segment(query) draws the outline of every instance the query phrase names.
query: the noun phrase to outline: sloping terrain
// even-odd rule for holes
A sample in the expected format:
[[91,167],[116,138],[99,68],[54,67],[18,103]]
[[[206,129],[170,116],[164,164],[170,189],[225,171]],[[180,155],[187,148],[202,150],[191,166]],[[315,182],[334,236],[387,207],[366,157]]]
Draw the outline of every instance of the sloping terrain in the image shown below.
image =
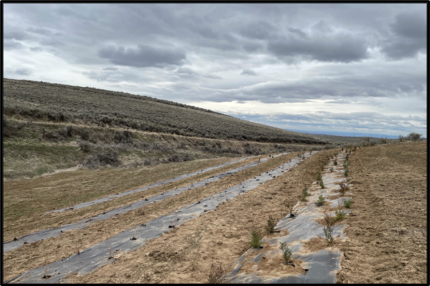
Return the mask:
[[59,122],[94,124],[105,127],[112,126],[148,131],[176,134],[187,136],[221,139],[230,139],[265,142],[286,143],[322,144],[326,143],[316,137],[250,122],[208,110],[149,97],[92,88],[23,80],[3,79],[4,88],[3,92],[4,112],[8,116],[17,114],[39,120],[41,119]]
[[101,169],[109,167],[120,168],[133,168],[161,164],[224,157],[235,157],[243,155],[259,155],[274,152],[297,151],[306,148],[321,149],[321,145],[265,143],[260,142],[212,139],[150,132],[113,127],[106,128],[97,126],[71,123],[24,120],[17,120],[15,114],[12,118],[3,117],[3,130],[4,134],[3,143],[4,148],[3,159],[4,169],[3,176],[6,180],[22,178],[30,178],[59,171],[76,170],[80,168]]

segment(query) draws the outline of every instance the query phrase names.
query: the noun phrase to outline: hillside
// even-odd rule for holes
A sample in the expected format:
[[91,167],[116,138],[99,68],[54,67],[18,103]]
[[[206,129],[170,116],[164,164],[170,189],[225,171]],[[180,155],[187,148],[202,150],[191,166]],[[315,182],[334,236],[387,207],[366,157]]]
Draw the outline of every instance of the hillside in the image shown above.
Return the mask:
[[115,127],[130,128],[138,130],[217,139],[230,139],[263,142],[286,143],[321,144],[327,143],[317,137],[250,122],[208,110],[159,99],[125,93],[92,88],[23,80],[3,79],[4,115],[18,115],[36,120],[47,120],[57,122],[67,122],[81,124],[96,124],[102,127]]

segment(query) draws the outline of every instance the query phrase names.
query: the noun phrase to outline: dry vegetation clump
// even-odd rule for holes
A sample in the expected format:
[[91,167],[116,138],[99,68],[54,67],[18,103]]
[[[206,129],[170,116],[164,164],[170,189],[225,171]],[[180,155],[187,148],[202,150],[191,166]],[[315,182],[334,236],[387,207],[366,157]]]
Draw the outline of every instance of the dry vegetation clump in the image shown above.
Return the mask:
[[211,266],[211,270],[207,283],[210,284],[223,284],[222,276],[223,276],[225,271],[221,264],[220,265],[216,265],[212,264]]
[[325,238],[329,245],[331,245],[334,241],[332,234],[334,230],[334,227],[337,217],[334,218],[331,214],[324,212],[324,218],[323,216],[324,222],[324,226],[323,231],[324,229]]

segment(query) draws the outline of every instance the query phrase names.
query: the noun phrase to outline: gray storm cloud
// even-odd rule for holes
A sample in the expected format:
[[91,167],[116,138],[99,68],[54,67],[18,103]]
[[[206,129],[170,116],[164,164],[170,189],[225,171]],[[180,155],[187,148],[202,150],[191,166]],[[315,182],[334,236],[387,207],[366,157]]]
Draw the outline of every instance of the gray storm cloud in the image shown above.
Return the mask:
[[[426,75],[427,29],[426,5],[417,3],[399,4],[350,3],[346,4],[275,3],[241,4],[208,3],[204,4],[147,3],[83,4],[78,3],[52,4],[17,4],[5,3],[4,8],[4,21],[3,40],[5,77],[49,81],[70,84],[70,78],[80,78],[73,84],[132,92],[180,102],[201,102],[224,103],[258,101],[261,105],[283,103],[302,104],[320,100],[325,102],[325,108],[333,113],[343,104],[352,104],[359,98],[368,100],[369,107],[379,106],[382,113],[391,114],[392,110],[384,109],[384,99],[399,105],[396,112],[401,112],[405,98],[421,101],[415,112],[411,105],[407,112],[412,116],[421,116],[427,101]],[[413,125],[413,117],[404,117],[402,126],[409,122]],[[333,119],[348,124],[328,116],[322,117],[329,126]],[[390,128],[395,129],[395,121],[390,121]],[[294,117],[297,124],[305,118]]]
[[109,59],[113,64],[136,67],[164,67],[167,65],[182,65],[186,57],[185,52],[179,49],[171,48],[157,48],[146,45],[140,44],[135,48],[125,48],[121,46],[117,47],[112,45],[101,48],[98,52],[99,57]]

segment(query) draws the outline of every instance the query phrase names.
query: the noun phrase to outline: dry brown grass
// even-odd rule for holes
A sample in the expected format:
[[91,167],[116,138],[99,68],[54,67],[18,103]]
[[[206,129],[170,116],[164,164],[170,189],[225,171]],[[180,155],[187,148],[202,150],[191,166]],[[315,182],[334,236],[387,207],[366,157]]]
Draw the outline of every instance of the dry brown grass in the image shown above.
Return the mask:
[[[57,174],[30,180],[13,181],[4,183],[4,196],[5,200],[4,207],[4,241],[9,241],[16,237],[55,226],[73,223],[106,211],[138,201],[145,197],[149,197],[179,187],[185,186],[189,184],[246,164],[257,159],[250,159],[174,182],[106,202],[77,210],[44,215],[46,211],[72,206],[79,203],[134,189],[183,174],[192,172],[233,160],[229,158],[218,159],[187,162],[125,170],[111,169],[94,171],[90,170],[81,170],[74,172]],[[19,192],[19,196],[15,195]]]
[[162,215],[168,214],[180,208],[212,195],[236,184],[270,170],[280,165],[289,159],[294,157],[294,153],[288,155],[272,159],[255,167],[245,170],[206,186],[187,191],[177,196],[171,197],[159,202],[153,203],[144,207],[145,216],[140,215],[137,210],[116,216],[110,219],[96,222],[85,229],[68,231],[59,236],[29,244],[4,254],[5,281],[18,275],[19,272],[26,271],[41,266],[43,262],[42,258],[47,257],[50,263],[75,253],[73,247],[81,236],[82,238],[82,245],[81,249],[85,249],[106,239],[105,235],[111,237],[138,224],[144,223]]
[[426,283],[427,279],[427,182],[427,142],[412,143],[382,145],[360,149],[350,156],[351,164],[351,193],[354,203],[351,209],[353,214],[348,216],[347,221],[348,227],[344,230],[348,240],[341,248],[344,254],[338,278],[343,283]]
[[[324,154],[330,154],[334,151],[328,150],[315,155],[311,157],[292,170],[226,203],[222,204],[215,210],[182,225],[156,239],[152,240],[137,250],[122,254],[120,258],[113,264],[107,265],[88,275],[79,276],[71,275],[70,282],[75,283],[105,283],[201,283],[206,281],[211,271],[211,263],[221,263],[227,267],[226,272],[231,271],[231,267],[238,257],[249,248],[249,235],[253,227],[263,230],[268,215],[283,217],[287,212],[282,202],[286,199],[293,200],[299,200],[303,185],[310,185],[313,181],[319,168],[320,161],[324,158]],[[185,239],[201,230],[201,237],[198,248],[188,249],[189,242]],[[261,167],[256,174],[272,169],[282,163],[278,161],[271,166]],[[288,154],[284,160],[286,162],[298,154]],[[232,184],[246,178],[242,177],[238,181],[238,177]],[[252,177],[255,175],[250,173],[248,177]],[[269,161],[274,161],[281,158],[277,158]]]

